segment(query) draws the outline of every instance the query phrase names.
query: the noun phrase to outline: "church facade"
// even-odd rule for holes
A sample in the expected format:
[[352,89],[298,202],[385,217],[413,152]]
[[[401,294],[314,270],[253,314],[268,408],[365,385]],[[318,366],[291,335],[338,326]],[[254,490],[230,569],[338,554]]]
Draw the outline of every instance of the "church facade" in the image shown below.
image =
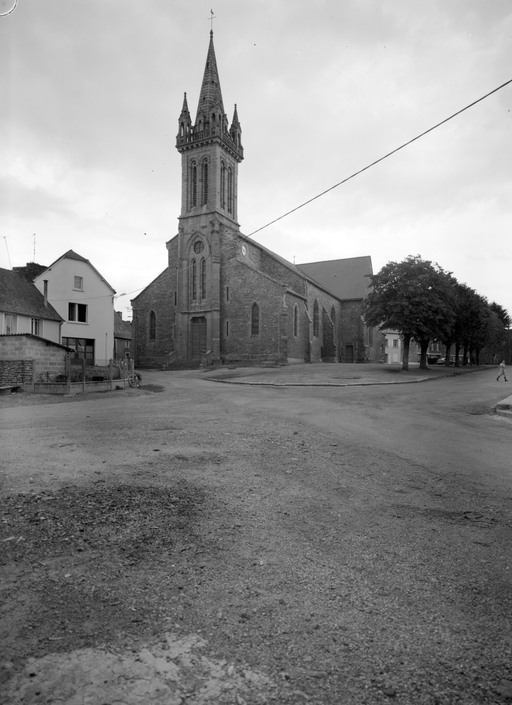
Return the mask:
[[196,117],[192,123],[185,93],[175,145],[182,159],[181,210],[177,235],[167,242],[168,262],[167,268],[133,300],[132,350],[138,366],[187,365],[203,361],[228,363],[245,362],[339,361],[354,362],[375,359],[372,331],[364,326],[361,315],[372,269],[370,256],[298,265],[292,264],[243,234],[237,221],[238,167],[243,159],[242,133],[236,105],[230,125],[224,110],[213,40],[211,35]]

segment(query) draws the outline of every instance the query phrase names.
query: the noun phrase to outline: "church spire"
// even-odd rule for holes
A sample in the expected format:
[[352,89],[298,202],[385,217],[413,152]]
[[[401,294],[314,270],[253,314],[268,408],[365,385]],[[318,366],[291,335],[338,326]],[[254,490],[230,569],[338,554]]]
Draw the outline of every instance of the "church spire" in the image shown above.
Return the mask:
[[220,82],[217,65],[213,41],[213,31],[211,31],[208,51],[196,117],[196,125],[198,125],[200,120],[203,120],[203,124],[210,121],[212,115],[215,115],[215,121],[223,119],[224,111]]
[[182,109],[181,113],[179,117],[179,127],[178,138],[182,138],[184,139],[190,134],[192,126],[190,114],[188,107],[187,99],[187,95],[185,91]]
[[238,116],[237,110],[237,106],[235,103],[233,116],[231,126],[229,132],[230,137],[237,146],[241,146],[241,128]]
[[181,113],[180,118],[184,117],[188,117],[190,120],[190,115],[188,107],[187,96],[186,92],[185,91],[182,109]]

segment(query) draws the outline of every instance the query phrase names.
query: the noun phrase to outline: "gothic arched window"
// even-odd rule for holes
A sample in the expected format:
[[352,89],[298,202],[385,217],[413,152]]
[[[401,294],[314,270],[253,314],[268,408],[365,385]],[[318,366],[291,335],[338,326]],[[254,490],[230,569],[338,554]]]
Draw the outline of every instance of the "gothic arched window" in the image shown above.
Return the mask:
[[293,333],[294,337],[298,337],[298,307],[296,304],[294,308],[293,319]]
[[191,164],[191,168],[190,181],[191,181],[190,188],[190,203],[191,207],[197,206],[197,164],[194,160]]
[[197,263],[194,258],[191,263],[191,297],[192,301],[197,301]]
[[227,186],[228,192],[227,196],[228,212],[233,214],[233,172],[231,167],[229,167],[228,170]]
[[151,341],[155,341],[156,339],[156,316],[155,312],[151,309],[149,316],[149,340]]
[[257,303],[254,303],[252,307],[251,316],[251,335],[259,335],[260,319],[259,307]]
[[319,308],[318,303],[315,299],[313,311],[313,335],[318,338],[319,332]]
[[208,202],[208,163],[206,159],[202,162],[202,205],[206,205]]
[[201,300],[206,299],[206,261],[203,257],[200,262],[200,278]]
[[220,205],[223,210],[226,206],[226,170],[225,163],[221,160],[220,179]]

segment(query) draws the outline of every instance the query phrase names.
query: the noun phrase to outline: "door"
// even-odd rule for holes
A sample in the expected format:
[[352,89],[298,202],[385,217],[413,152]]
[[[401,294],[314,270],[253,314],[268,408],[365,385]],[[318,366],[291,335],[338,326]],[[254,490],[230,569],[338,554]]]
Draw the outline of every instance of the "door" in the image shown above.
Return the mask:
[[201,354],[206,352],[207,334],[207,323],[205,317],[195,317],[191,319],[191,359],[198,360],[196,359],[201,359]]
[[354,346],[352,345],[346,345],[345,352],[345,362],[348,363],[353,363],[354,361]]

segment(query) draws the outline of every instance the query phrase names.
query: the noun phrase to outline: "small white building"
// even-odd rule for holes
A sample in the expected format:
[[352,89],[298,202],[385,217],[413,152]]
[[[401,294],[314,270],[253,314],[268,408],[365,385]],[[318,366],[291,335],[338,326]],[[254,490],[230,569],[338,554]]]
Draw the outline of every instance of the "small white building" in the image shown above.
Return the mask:
[[403,346],[403,341],[398,332],[390,330],[383,330],[382,332],[385,337],[384,348],[384,360],[385,364],[398,364],[402,362]]
[[46,288],[48,301],[63,318],[60,343],[74,350],[74,359],[85,359],[87,365],[106,365],[112,356],[114,347],[114,297],[115,291],[112,287],[88,260],[73,251],[69,250],[35,278],[33,282],[42,294]]

